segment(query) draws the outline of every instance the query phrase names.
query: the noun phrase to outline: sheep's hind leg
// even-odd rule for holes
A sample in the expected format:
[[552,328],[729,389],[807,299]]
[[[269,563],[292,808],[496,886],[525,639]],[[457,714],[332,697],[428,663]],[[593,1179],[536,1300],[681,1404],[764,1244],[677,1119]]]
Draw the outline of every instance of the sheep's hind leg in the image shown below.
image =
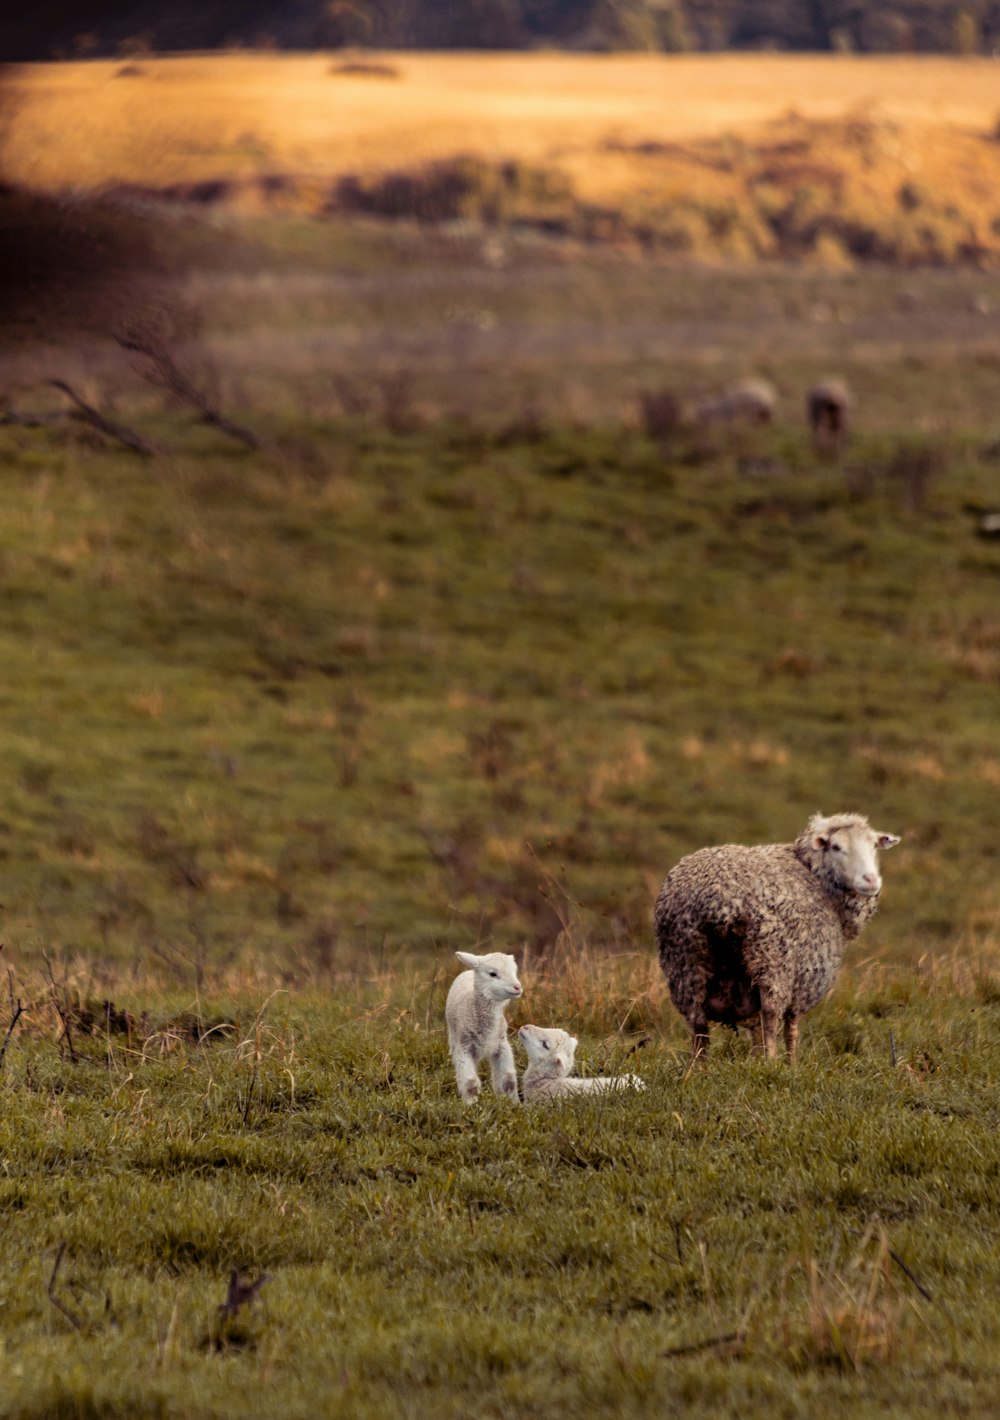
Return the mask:
[[698,1019],[691,1022],[692,1038],[692,1060],[698,1060],[708,1056],[710,1040],[707,1021],[703,1019]]
[[754,1047],[755,1053],[762,1053],[767,1060],[776,1059],[777,1053],[778,1013],[773,1006],[762,1000],[759,1021],[754,1031],[755,1039]]
[[515,1104],[519,1102],[515,1064],[512,1050],[509,1041],[504,1039],[496,1051],[489,1057],[493,1089],[498,1094],[507,1095]]
[[799,1040],[799,1025],[798,1018],[788,1011],[784,1020],[784,1038],[787,1054],[787,1061],[789,1065],[793,1065],[796,1059]]

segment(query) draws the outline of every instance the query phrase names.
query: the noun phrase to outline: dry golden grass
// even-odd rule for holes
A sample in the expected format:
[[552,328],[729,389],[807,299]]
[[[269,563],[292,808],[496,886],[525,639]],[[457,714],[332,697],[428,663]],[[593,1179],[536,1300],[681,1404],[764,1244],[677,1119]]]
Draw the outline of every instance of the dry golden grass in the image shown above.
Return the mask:
[[[462,151],[556,165],[572,176],[583,199],[611,199],[650,179],[648,164],[629,147],[749,132],[793,109],[807,119],[824,120],[871,107],[902,128],[913,179],[938,187],[946,175],[976,165],[984,134],[993,132],[998,106],[997,71],[992,61],[934,57],[736,56],[402,55],[379,59],[396,77],[340,73],[328,55],[235,55],[147,60],[135,67],[107,61],[25,66],[16,74],[5,166],[9,178],[46,188],[89,188],[115,182],[162,183],[281,172],[322,179],[353,171],[374,171],[430,161]],[[714,174],[703,168],[697,183],[710,190]],[[657,168],[656,184],[670,177]]]

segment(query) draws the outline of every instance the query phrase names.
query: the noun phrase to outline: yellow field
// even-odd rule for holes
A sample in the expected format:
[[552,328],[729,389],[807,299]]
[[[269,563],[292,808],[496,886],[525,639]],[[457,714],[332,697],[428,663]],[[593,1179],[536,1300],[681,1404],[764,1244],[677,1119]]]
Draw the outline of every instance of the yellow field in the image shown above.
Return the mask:
[[611,197],[649,177],[641,161],[612,147],[696,139],[752,130],[794,109],[806,119],[829,119],[862,109],[899,124],[907,137],[904,167],[918,179],[938,185],[956,165],[969,164],[995,127],[1000,103],[1000,68],[987,59],[751,55],[698,57],[408,54],[371,58],[390,74],[341,72],[344,58],[327,55],[229,55],[146,60],[130,66],[105,61],[26,66],[15,75],[5,146],[5,176],[43,188],[86,189],[117,182],[160,183],[280,172],[321,179],[352,171],[375,171],[463,152],[555,164],[571,175],[582,197]]

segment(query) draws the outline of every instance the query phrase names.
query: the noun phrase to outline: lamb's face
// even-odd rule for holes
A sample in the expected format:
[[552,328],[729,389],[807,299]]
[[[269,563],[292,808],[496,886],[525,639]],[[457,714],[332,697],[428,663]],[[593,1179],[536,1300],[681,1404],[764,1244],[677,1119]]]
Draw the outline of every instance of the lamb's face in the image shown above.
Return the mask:
[[516,959],[511,955],[503,953],[490,953],[479,955],[460,951],[455,954],[463,964],[475,971],[479,990],[490,1000],[504,1002],[521,997],[522,989],[518,976]]
[[533,1025],[524,1025],[519,1030],[518,1034],[531,1064],[543,1064],[563,1077],[573,1070],[578,1040],[562,1029],[554,1028],[543,1028]]
[[877,856],[878,850],[890,848],[900,841],[897,836],[873,830],[865,822],[838,823],[836,818],[815,823],[813,847],[821,853],[824,872],[843,887],[863,897],[876,896],[881,892],[882,883]]

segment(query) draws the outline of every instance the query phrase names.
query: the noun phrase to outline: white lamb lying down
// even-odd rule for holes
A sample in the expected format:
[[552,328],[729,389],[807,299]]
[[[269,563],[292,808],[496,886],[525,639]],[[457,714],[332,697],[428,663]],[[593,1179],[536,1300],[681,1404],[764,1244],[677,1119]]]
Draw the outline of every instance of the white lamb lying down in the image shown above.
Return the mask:
[[459,951],[455,954],[468,969],[457,976],[449,989],[445,1011],[450,1051],[455,1069],[459,1095],[467,1103],[476,1099],[481,1091],[477,1068],[483,1059],[488,1060],[494,1091],[518,1102],[516,1073],[513,1053],[507,1037],[506,1006],[522,995],[515,957],[502,953],[475,954]]
[[601,1093],[631,1089],[644,1090],[646,1085],[637,1075],[629,1074],[613,1077],[580,1078],[571,1076],[578,1039],[562,1029],[523,1025],[517,1033],[528,1055],[528,1065],[522,1078],[522,1088],[525,1101],[551,1099],[573,1095]]

